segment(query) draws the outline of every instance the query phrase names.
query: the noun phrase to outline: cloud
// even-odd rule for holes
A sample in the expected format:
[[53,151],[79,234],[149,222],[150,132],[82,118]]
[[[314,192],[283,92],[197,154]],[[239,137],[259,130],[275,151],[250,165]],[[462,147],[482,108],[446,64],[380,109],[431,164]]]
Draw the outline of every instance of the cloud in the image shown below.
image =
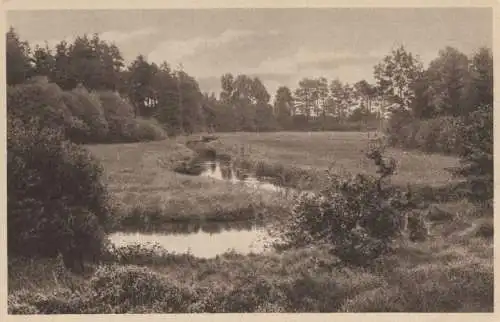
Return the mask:
[[182,58],[206,51],[211,49],[215,49],[220,46],[227,44],[242,38],[247,37],[253,34],[253,31],[229,29],[215,37],[209,38],[204,38],[198,37],[185,40],[173,40],[165,41],[160,44],[152,51],[148,54],[148,60],[159,63],[165,60],[172,63],[176,64],[180,63]]
[[[299,80],[304,77],[318,77],[322,76],[331,79],[338,78],[346,82],[355,82],[364,78],[370,81],[373,70],[373,66],[383,57],[386,52],[382,50],[365,53],[356,53],[345,51],[316,51],[303,47],[299,47],[295,52],[290,55],[263,59],[256,67],[246,66],[227,70],[235,75],[240,74],[244,74],[253,77],[259,77],[263,82],[270,93],[273,94],[279,86],[287,86],[295,88]],[[212,91],[220,91],[220,82],[219,78],[222,73],[221,71],[217,77],[211,77],[204,72],[205,76],[198,78],[201,88]]]
[[74,36],[67,36],[62,39],[54,39],[56,38],[45,40],[39,40],[31,41],[30,44],[33,48],[37,46],[44,48],[45,48],[46,44],[50,49],[55,49],[56,45],[57,45],[63,41],[67,42],[68,44],[73,43],[76,37]]
[[326,50],[314,50],[304,47],[299,47],[293,54],[272,59],[263,60],[256,68],[248,68],[243,72],[259,76],[264,80],[275,82],[280,82],[284,85],[293,86],[303,77],[318,77],[322,76],[331,79],[339,77],[342,81],[353,82],[358,81],[364,78],[370,81],[373,70],[373,66],[380,61],[387,52],[383,50],[374,50],[367,52],[357,52]]
[[316,72],[316,76],[321,76],[322,73],[330,75],[332,71],[341,67],[352,65],[356,66],[374,64],[381,59],[382,55],[371,53],[362,54],[360,53],[353,53],[345,51],[315,51],[303,47],[299,47],[294,54],[271,59],[264,59],[257,67],[251,68],[247,68],[246,73],[253,74],[264,74],[268,77],[274,73],[274,80],[283,79],[288,75],[306,76]]
[[370,64],[375,64],[384,56],[379,52],[356,53],[345,51],[333,51],[315,52],[301,48],[297,53],[295,57],[297,64],[297,68],[300,70],[314,69],[331,70],[350,65],[357,65],[355,66]]
[[[145,28],[129,32],[117,31],[108,31],[100,33],[99,34],[100,39],[110,43],[115,43],[117,44],[132,40],[142,36],[145,36],[153,34],[157,32],[157,30],[153,28]],[[46,42],[50,48],[52,49],[63,40],[70,44],[73,43],[77,36],[66,36],[62,39],[35,40],[29,44],[36,46],[45,47]]]
[[128,41],[138,37],[152,35],[158,31],[154,28],[148,27],[150,28],[145,28],[137,30],[131,32],[113,31],[107,31],[99,34],[100,38],[105,41],[118,43]]

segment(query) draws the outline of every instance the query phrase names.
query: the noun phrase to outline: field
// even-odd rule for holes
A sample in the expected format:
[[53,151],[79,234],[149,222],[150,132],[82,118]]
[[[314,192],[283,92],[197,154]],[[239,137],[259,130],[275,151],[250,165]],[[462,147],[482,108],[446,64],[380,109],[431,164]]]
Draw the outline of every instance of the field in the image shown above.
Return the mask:
[[[436,205],[451,216],[428,221],[429,238],[421,242],[401,241],[395,253],[382,259],[376,266],[368,268],[335,268],[325,250],[319,248],[245,255],[230,253],[207,259],[139,248],[119,250],[123,254],[110,260],[113,265],[102,267],[85,277],[77,278],[66,273],[52,277],[50,267],[57,267],[57,261],[12,263],[17,269],[9,269],[9,291],[18,293],[10,298],[12,306],[27,310],[31,307],[48,311],[134,313],[171,312],[224,312],[335,311],[356,312],[379,311],[469,311],[493,311],[493,264],[492,215],[458,198]],[[99,145],[87,146],[102,163],[111,194],[115,200],[116,230],[162,230],[160,226],[175,222],[252,220],[257,218],[272,221],[288,211],[293,199],[277,192],[249,190],[229,182],[174,172],[178,164],[187,163],[202,151],[209,150],[243,164],[254,171],[287,176],[289,185],[295,187],[306,185],[313,190],[321,188],[323,172],[329,168],[336,172],[361,173],[374,173],[375,169],[364,156],[369,140],[367,133],[231,133],[217,134],[218,139],[211,142],[193,144],[200,136],[187,137],[147,143]],[[389,149],[388,154],[398,162],[398,171],[393,180],[396,185],[445,186],[454,180],[446,169],[457,165],[457,158]],[[134,279],[133,290],[127,289],[126,280]],[[78,294],[68,300],[69,293]]]

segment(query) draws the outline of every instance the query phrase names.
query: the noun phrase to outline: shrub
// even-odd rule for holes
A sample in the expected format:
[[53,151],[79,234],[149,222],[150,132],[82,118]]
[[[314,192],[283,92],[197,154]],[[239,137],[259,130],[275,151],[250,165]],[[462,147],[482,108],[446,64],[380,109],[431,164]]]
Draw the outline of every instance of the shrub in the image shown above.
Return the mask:
[[407,118],[402,120],[398,118],[389,122],[390,126],[386,129],[388,136],[388,143],[392,146],[408,149],[417,149],[426,152],[433,152],[456,155],[460,153],[462,148],[462,130],[463,126],[462,120],[458,117],[445,116],[436,118],[423,120]]
[[181,287],[174,281],[164,276],[154,272],[148,269],[134,266],[126,266],[112,265],[110,266],[101,266],[95,273],[90,282],[90,288],[93,295],[92,301],[96,305],[92,308],[98,312],[95,313],[124,313],[128,312],[132,309],[137,310],[136,307],[145,307],[146,312],[167,313],[173,313],[186,312],[192,300],[193,293],[188,289]]
[[105,116],[109,126],[109,140],[112,142],[132,142],[135,125],[134,119],[134,111],[133,107],[116,93],[110,92],[100,92],[98,94],[102,104]]
[[386,180],[394,173],[395,167],[394,160],[384,159],[379,149],[375,148],[366,155],[375,162],[378,167],[379,178],[359,174],[353,177],[345,179],[329,174],[330,186],[319,195],[303,194],[296,203],[289,219],[282,228],[277,230],[280,241],[274,246],[281,248],[304,246],[308,244],[324,243],[333,246],[333,253],[343,262],[356,265],[366,265],[390,250],[392,241],[399,233],[404,213],[414,206],[407,195],[393,187],[386,185]]
[[437,152],[441,151],[448,154],[460,154],[461,152],[463,141],[462,133],[463,123],[460,117],[453,117],[447,116],[449,117],[443,117],[435,120],[438,124],[440,122],[438,135],[436,141],[436,150]]
[[40,81],[35,82],[7,88],[7,110],[10,115],[14,116],[21,122],[29,124],[32,118],[38,118],[46,127],[59,129],[63,132],[71,127],[71,125],[74,121],[74,118],[64,101],[62,97],[63,91],[55,84],[47,83]]
[[7,183],[8,203],[8,250],[10,255],[43,256],[55,256],[61,252],[70,263],[73,259],[97,256],[104,241],[104,230],[108,222],[108,212],[106,187],[101,183],[102,168],[84,148],[64,140],[63,132],[43,126],[40,120],[33,120],[28,124],[9,114],[7,140],[7,157],[8,179]]
[[383,130],[388,136],[387,137],[389,145],[393,146],[397,146],[401,142],[399,133],[402,132],[406,124],[408,124],[413,120],[409,112],[403,110],[401,111],[394,111],[389,119],[386,123]]
[[148,120],[135,117],[134,108],[131,104],[117,93],[111,92],[100,92],[98,95],[104,111],[104,114],[109,126],[109,130],[108,141],[113,142],[132,142],[156,140],[160,140],[166,138],[166,134],[159,124],[151,119]]
[[[9,313],[14,314],[76,314],[85,312],[88,302],[80,292],[76,292],[64,288],[62,289],[55,289],[49,293],[41,292],[24,292],[22,291],[9,296]],[[26,310],[28,307],[32,312]]]
[[78,117],[85,125],[88,128],[82,141],[86,143],[94,143],[105,142],[109,131],[108,124],[103,111],[99,98],[94,94],[89,93],[84,87],[78,87],[71,91],[67,91],[63,93],[63,99],[67,106],[74,116]]
[[460,166],[454,170],[455,175],[465,178],[468,192],[468,197],[472,202],[479,203],[483,203],[493,199],[493,173],[494,169],[493,164],[493,105],[484,105],[479,107],[464,119],[463,136],[464,143],[460,155]]
[[412,269],[401,269],[391,272],[391,279],[397,283],[388,287],[378,288],[358,295],[346,301],[340,311],[347,312],[472,312],[493,312],[493,295],[494,291],[493,274],[493,268],[491,264],[472,262],[459,260],[448,264],[432,264],[422,265]]
[[136,127],[134,135],[135,139],[139,141],[151,141],[162,140],[166,138],[166,134],[158,122],[153,119],[144,119],[138,118],[134,121],[136,122]]
[[66,138],[75,143],[133,142],[159,140],[166,138],[165,130],[153,119],[136,118],[131,104],[116,93],[112,92],[89,93],[84,87],[80,86],[70,91],[64,91],[55,84],[37,78],[24,84],[9,87],[7,91],[7,101],[8,113],[25,123],[29,124],[32,118],[38,118],[48,127],[55,128],[61,130]]
[[207,305],[212,312],[248,313],[253,312],[265,311],[265,305],[269,302],[279,302],[284,303],[284,296],[276,288],[273,283],[262,277],[256,276],[253,274],[248,274],[247,276],[241,277],[243,279],[224,293],[224,291],[216,293],[210,304]]

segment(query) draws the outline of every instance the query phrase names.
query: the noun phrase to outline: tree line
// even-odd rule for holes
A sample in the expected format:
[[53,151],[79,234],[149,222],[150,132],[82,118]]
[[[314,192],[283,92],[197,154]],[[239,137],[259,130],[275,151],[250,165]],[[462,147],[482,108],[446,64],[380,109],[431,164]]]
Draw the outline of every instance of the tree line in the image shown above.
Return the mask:
[[38,45],[33,48],[26,42],[21,40],[12,27],[7,34],[7,84],[12,85],[20,84],[35,76],[44,76],[64,90],[71,90],[80,85],[91,91],[115,91],[128,100],[133,107],[135,116],[155,119],[167,129],[170,134],[190,133],[209,130],[218,131],[328,130],[339,130],[355,123],[374,124],[384,118],[386,112],[397,112],[405,118],[429,119],[445,116],[459,117],[472,112],[475,107],[492,101],[492,54],[489,48],[481,48],[470,58],[455,48],[445,47],[425,70],[418,57],[409,52],[402,46],[393,50],[374,67],[375,84],[370,84],[365,79],[353,84],[343,83],[338,78],[330,81],[323,77],[301,79],[294,90],[284,86],[278,88],[273,102],[265,86],[258,77],[227,74],[220,76],[221,90],[218,97],[213,93],[203,93],[195,79],[182,70],[181,65],[174,69],[165,61],[158,65],[140,55],[127,66],[120,50],[115,44],[103,41],[98,34],[78,36],[71,44],[63,40],[53,48]]
[[[137,117],[156,118],[171,134],[190,133],[207,130],[222,131],[267,131],[285,129],[299,130],[320,117],[324,128],[327,118],[333,125],[348,120],[347,108],[355,101],[358,93],[365,99],[370,100],[374,98],[370,85],[365,81],[353,86],[343,84],[338,80],[332,81],[330,85],[325,78],[313,79],[303,79],[295,91],[283,86],[278,89],[274,104],[270,103],[271,96],[259,78],[242,75],[225,74],[221,76],[221,92],[218,98],[214,93],[202,93],[196,80],[178,67],[174,69],[165,61],[160,64],[150,62],[141,54],[127,66],[117,45],[101,40],[98,34],[78,36],[72,43],[62,41],[50,49],[48,45],[31,47],[28,42],[23,41],[12,27],[7,34],[7,84],[12,85],[21,84],[35,76],[46,76],[49,81],[58,85],[62,90],[69,91],[81,86],[90,91],[115,91],[130,102]],[[358,121],[368,115],[361,110],[351,118]]]

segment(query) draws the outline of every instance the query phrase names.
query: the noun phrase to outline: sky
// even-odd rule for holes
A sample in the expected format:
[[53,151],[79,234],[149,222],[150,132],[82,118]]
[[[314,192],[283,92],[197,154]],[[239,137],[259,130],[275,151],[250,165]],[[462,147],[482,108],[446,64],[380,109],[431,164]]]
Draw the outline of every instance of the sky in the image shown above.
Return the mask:
[[70,41],[79,35],[97,33],[104,39],[115,43],[121,50],[128,63],[141,53],[150,61],[158,63],[166,61],[174,68],[181,64],[186,72],[197,79],[203,91],[219,93],[220,89],[220,76],[227,73],[257,76],[263,81],[271,95],[282,85],[295,89],[299,80],[305,77],[324,77],[351,83],[364,79],[373,83],[373,68],[394,47],[403,45],[427,64],[438,55],[439,50],[450,45],[469,55],[482,46],[492,47],[493,18],[491,8],[339,8],[249,9],[185,9],[141,10],[102,10],[12,11],[7,13],[7,23],[15,28],[23,40],[27,40],[32,45],[48,42],[51,47],[63,39]]

